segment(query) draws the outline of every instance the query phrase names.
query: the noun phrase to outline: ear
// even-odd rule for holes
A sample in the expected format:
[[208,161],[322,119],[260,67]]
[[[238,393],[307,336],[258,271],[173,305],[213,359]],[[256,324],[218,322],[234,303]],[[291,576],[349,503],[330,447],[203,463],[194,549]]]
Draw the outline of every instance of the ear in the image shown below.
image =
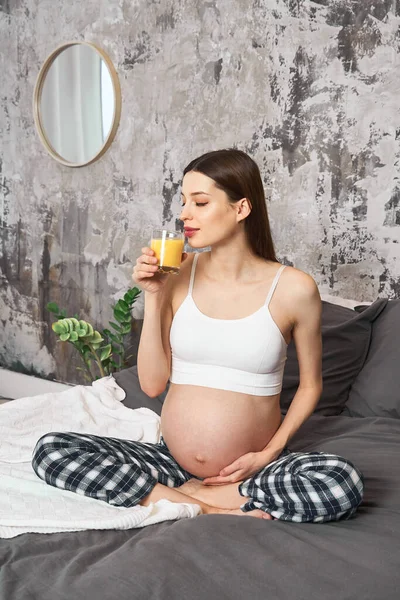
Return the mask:
[[247,198],[243,198],[236,203],[237,213],[237,221],[239,222],[245,219],[250,213],[252,209],[252,207],[250,202]]

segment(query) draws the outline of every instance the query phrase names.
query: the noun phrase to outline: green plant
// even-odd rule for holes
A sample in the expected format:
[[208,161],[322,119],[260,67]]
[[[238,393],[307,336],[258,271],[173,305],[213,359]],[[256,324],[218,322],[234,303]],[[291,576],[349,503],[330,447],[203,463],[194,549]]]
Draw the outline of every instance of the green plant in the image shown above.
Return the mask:
[[86,369],[77,368],[82,371],[86,370],[85,378],[90,381],[106,376],[124,367],[131,356],[125,356],[125,350],[124,338],[131,332],[132,319],[131,310],[141,291],[135,287],[128,290],[124,295],[113,307],[113,314],[117,323],[110,321],[109,325],[115,331],[105,328],[100,332],[95,330],[91,324],[81,319],[77,315],[67,318],[65,309],[61,310],[55,302],[47,303],[47,310],[55,314],[58,320],[52,324],[52,329],[59,337],[59,341],[70,343],[78,350]]

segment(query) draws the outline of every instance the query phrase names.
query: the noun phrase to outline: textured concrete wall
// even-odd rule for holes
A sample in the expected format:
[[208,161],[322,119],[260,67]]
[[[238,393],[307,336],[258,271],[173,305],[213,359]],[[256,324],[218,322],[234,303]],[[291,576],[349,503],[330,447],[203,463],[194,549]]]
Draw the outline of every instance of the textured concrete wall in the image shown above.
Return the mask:
[[[110,0],[104,1],[0,0],[0,242],[0,362],[16,369],[19,361],[25,369],[76,382],[75,357],[63,344],[56,345],[45,304],[51,300],[104,327],[110,316],[110,303],[129,286],[132,266],[152,224],[173,223],[179,212],[179,188],[182,170],[189,160],[205,151],[234,145],[251,153],[262,170],[278,259],[312,274],[323,292],[363,301],[399,296],[400,185],[399,181],[400,135],[400,2],[389,0],[209,0]],[[79,39],[95,42],[108,52],[119,74],[123,99],[121,123],[113,145],[100,161],[78,170],[59,165],[45,152],[36,133],[32,113],[32,96],[37,74],[48,54],[63,41]],[[139,302],[134,315],[142,317],[142,307]]]

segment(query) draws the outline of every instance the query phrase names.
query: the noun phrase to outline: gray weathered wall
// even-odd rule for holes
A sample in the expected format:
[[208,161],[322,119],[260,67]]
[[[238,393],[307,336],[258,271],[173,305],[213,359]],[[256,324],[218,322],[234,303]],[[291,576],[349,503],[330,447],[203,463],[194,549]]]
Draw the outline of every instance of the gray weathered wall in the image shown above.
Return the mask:
[[[322,292],[369,302],[378,297],[398,298],[400,290],[399,274],[400,189],[398,164],[400,156],[400,2],[389,0],[209,0],[110,0],[104,1],[0,0],[0,242],[0,363],[68,381],[77,381],[76,358],[65,345],[56,344],[45,305],[50,299],[100,326],[108,323],[110,304],[129,286],[132,266],[152,224],[173,222],[179,213],[179,185],[183,168],[189,160],[204,151],[235,145],[251,153],[262,169],[273,233],[279,259],[313,275]],[[44,150],[35,131],[32,110],[32,95],[38,71],[49,53],[62,42],[79,39],[95,42],[108,52],[119,74],[123,99],[121,124],[112,147],[98,162],[78,170],[58,165]],[[142,305],[138,302],[134,316],[142,317]]]

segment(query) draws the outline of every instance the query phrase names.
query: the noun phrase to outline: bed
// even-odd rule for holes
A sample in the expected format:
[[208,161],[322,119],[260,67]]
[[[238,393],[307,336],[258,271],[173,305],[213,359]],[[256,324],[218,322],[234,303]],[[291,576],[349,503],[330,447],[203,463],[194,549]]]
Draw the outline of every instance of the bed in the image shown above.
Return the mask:
[[[365,481],[365,497],[355,517],[347,521],[324,524],[300,524],[224,515],[201,515],[194,518],[163,522],[139,529],[99,531],[91,530],[74,533],[24,534],[11,539],[0,539],[0,600],[52,599],[105,600],[113,598],[120,600],[207,600],[213,599],[336,600],[353,599],[374,600],[398,600],[400,593],[400,372],[400,300],[379,299],[369,305],[357,306],[353,309],[324,301],[322,318],[324,391],[316,411],[291,441],[291,450],[320,450],[340,454],[352,460],[363,472]],[[166,392],[157,398],[149,398],[139,388],[136,367],[117,373],[115,379],[126,392],[125,404],[131,408],[147,407],[159,414]],[[295,347],[289,344],[281,402],[283,415],[287,409],[298,385],[298,369]]]

